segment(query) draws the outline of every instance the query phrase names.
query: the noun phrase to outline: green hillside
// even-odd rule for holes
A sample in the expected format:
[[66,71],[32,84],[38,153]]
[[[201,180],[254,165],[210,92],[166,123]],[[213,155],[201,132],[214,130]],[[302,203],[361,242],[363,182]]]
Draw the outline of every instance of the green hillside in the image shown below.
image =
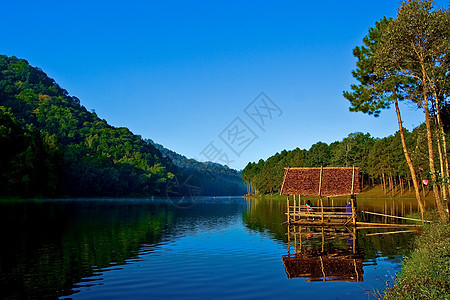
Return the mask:
[[26,60],[0,55],[0,145],[2,152],[0,159],[0,196],[30,197],[39,196],[53,197],[58,196],[84,196],[165,195],[171,184],[171,180],[179,171],[169,158],[165,157],[152,145],[142,140],[140,136],[135,135],[126,128],[117,128],[110,125],[94,113],[87,110],[76,97],[70,95],[40,69],[30,66]]

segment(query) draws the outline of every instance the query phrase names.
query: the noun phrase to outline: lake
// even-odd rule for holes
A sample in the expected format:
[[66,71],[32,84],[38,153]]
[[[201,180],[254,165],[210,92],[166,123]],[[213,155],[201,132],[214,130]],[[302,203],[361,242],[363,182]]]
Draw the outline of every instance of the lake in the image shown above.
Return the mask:
[[[369,235],[380,230],[359,230],[355,233],[346,229],[333,231],[314,228],[302,228],[297,235],[287,235],[288,227],[280,224],[285,220],[285,202],[274,200],[247,200],[241,197],[201,197],[196,199],[160,198],[136,199],[76,199],[0,201],[0,219],[3,242],[0,251],[0,298],[147,299],[231,299],[297,299],[301,298],[330,299],[373,299],[377,290],[383,290],[401,268],[402,257],[410,250],[414,233],[386,235]],[[391,205],[404,212],[417,210],[414,200],[376,200],[381,204],[373,206],[368,199],[360,203],[381,212]]]

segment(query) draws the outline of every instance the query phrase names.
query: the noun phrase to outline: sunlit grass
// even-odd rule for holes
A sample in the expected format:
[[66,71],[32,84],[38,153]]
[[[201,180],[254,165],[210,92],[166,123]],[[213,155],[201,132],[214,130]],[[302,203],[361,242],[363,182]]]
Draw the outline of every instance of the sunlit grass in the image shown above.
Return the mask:
[[[436,221],[429,225],[424,225],[424,233],[415,240],[415,250],[406,258],[401,272],[397,278],[397,282],[387,292],[384,299],[450,299],[450,224]],[[436,220],[435,214],[428,213],[425,218],[429,219]]]

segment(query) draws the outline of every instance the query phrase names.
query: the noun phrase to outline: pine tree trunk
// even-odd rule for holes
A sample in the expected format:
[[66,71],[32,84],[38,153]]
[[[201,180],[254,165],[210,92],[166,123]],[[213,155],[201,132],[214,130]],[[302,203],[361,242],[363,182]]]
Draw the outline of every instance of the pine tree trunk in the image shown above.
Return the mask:
[[422,190],[422,194],[424,198],[426,196],[425,191],[425,187],[423,183],[423,180],[421,180]]
[[[442,151],[441,146],[441,142],[439,128],[436,128],[437,143],[439,159],[440,161],[440,165],[441,177],[440,179],[446,178],[445,177],[446,175],[444,168],[444,160]],[[448,199],[447,191],[447,187],[444,185],[442,179],[441,181],[442,186],[441,189],[443,199]],[[435,122],[436,120],[436,126],[439,127],[439,125],[436,117]]]
[[[420,188],[417,179],[416,171],[415,170],[407,148],[405,137],[404,133],[403,124],[400,112],[397,98],[395,98],[394,101],[397,115],[402,146],[406,161],[410,171],[412,180],[413,180],[413,184],[415,192],[416,199],[420,210],[423,216],[424,209],[422,199],[420,195]],[[411,184],[408,181],[409,185]]]
[[[447,221],[448,219],[446,212],[444,211],[444,207],[440,197],[440,193],[438,187],[436,183],[436,173],[434,160],[433,145],[432,133],[430,121],[430,115],[428,103],[428,93],[427,89],[426,80],[423,80],[423,104],[425,116],[425,120],[427,132],[427,140],[429,156],[429,164],[431,175],[433,191],[437,208],[441,219]],[[426,73],[424,64],[422,62],[422,68],[423,78],[426,79]]]
[[399,175],[399,180],[400,190],[400,194],[403,195],[403,182],[400,176]]
[[394,197],[394,185],[393,180],[392,173],[390,173],[389,180],[389,187],[391,192],[391,196]]
[[382,176],[382,181],[384,194],[387,194],[386,185],[385,174],[383,171]]
[[[442,177],[447,179],[450,178],[449,171],[449,166],[447,152],[446,137],[443,124],[441,117],[441,113],[440,109],[439,100],[435,86],[436,85],[432,85],[433,89],[433,93],[435,101],[436,111],[436,117],[439,129],[438,140],[442,139],[442,143],[443,161],[441,159],[441,172],[443,169],[442,176]],[[445,193],[444,199],[449,199],[446,197],[450,192],[450,184],[446,188],[445,185],[444,185],[442,190],[446,190]],[[447,180],[444,180],[444,184],[446,184],[448,184]]]

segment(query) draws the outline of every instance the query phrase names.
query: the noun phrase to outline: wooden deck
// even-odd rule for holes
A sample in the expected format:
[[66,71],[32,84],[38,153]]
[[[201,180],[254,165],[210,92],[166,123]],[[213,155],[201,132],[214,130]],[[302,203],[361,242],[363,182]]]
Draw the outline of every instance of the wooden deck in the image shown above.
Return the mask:
[[[350,207],[316,207],[312,210],[308,212],[308,206],[301,204],[301,200],[296,200],[294,196],[293,206],[288,199],[287,204],[287,211],[286,213],[287,219],[282,225],[311,226],[323,226],[327,227],[340,226],[352,226],[360,228],[371,228],[375,227],[380,228],[391,228],[395,227],[400,228],[400,227],[411,228],[420,228],[422,225],[408,224],[376,223],[362,222],[357,220],[356,208],[354,204]],[[391,216],[396,218],[419,221],[414,219]],[[430,221],[421,221],[425,223]]]

